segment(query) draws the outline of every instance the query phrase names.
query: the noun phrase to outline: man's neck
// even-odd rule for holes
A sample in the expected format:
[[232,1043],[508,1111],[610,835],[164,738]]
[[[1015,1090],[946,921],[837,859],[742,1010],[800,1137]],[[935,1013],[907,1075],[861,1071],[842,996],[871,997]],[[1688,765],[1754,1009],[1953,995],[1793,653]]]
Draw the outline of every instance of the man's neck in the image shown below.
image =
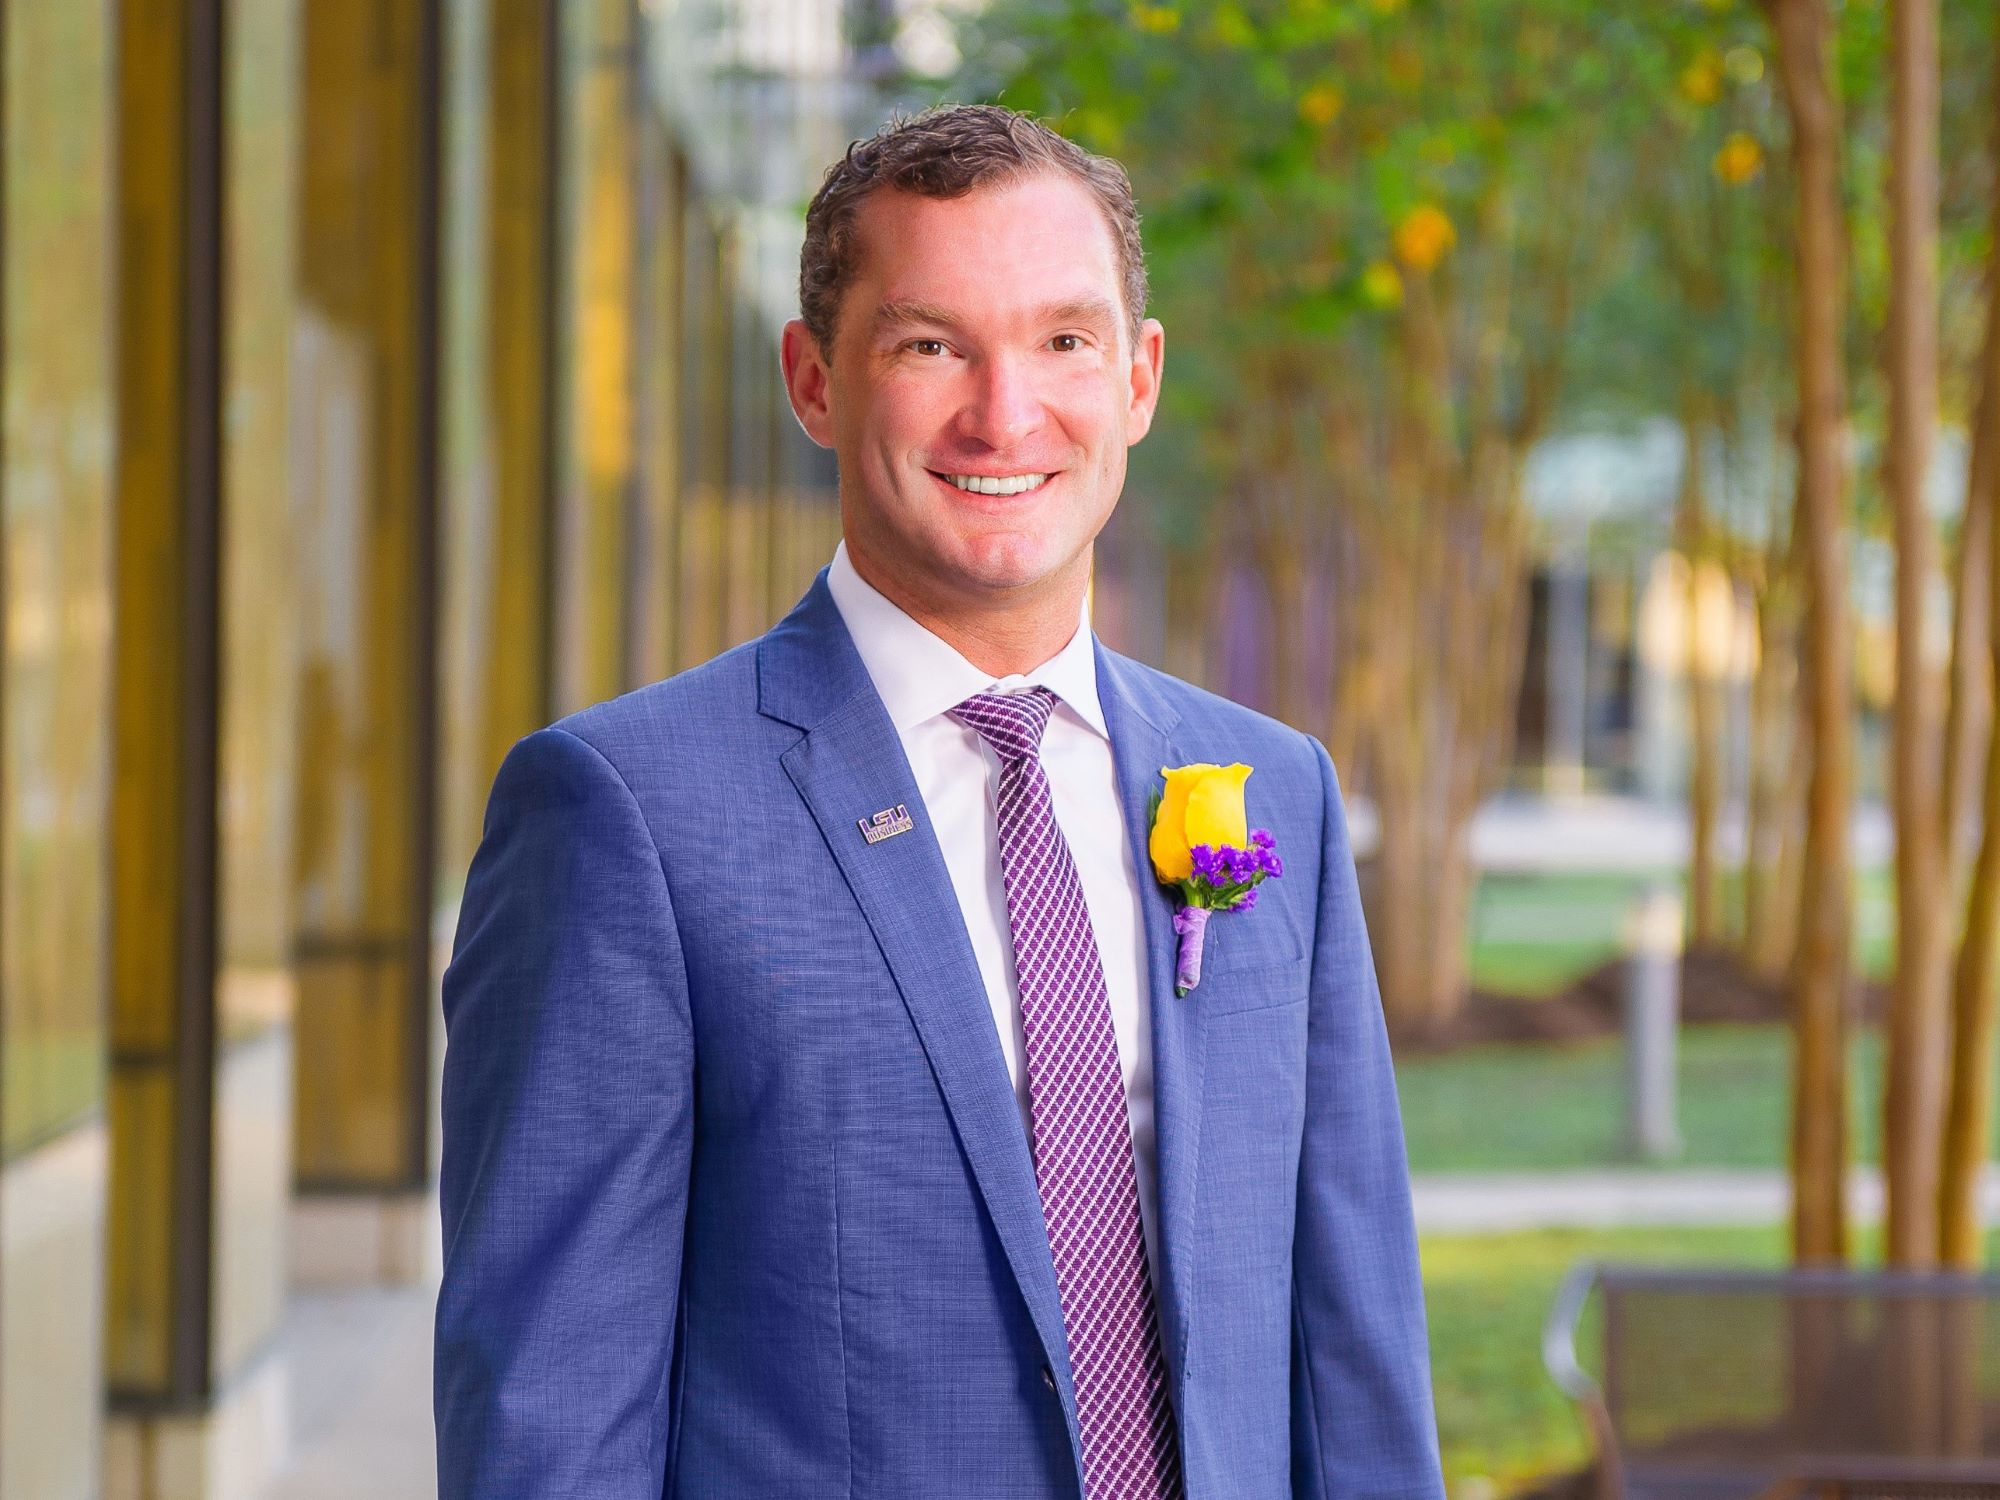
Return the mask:
[[861,579],[979,669],[998,678],[1025,673],[1052,659],[1069,643],[1079,626],[1084,593],[1088,583],[1088,557],[1074,578],[1051,579],[1032,597],[985,609],[941,604],[907,588],[848,544],[849,560]]

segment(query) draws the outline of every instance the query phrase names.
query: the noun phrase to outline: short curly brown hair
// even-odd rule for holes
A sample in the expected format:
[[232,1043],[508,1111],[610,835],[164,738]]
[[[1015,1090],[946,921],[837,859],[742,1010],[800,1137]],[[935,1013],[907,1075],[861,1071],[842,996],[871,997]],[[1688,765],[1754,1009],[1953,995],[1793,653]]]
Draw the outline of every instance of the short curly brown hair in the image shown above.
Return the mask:
[[1116,249],[1129,331],[1135,345],[1146,307],[1147,285],[1136,206],[1127,172],[1114,159],[1090,153],[1027,114],[996,105],[940,105],[909,117],[895,117],[872,137],[851,143],[842,159],[831,166],[808,209],[799,278],[801,317],[824,355],[830,357],[841,301],[859,269],[853,228],[860,202],[875,188],[890,187],[941,200],[959,197],[982,185],[1007,183],[1039,171],[1064,172],[1084,185],[1103,209]]

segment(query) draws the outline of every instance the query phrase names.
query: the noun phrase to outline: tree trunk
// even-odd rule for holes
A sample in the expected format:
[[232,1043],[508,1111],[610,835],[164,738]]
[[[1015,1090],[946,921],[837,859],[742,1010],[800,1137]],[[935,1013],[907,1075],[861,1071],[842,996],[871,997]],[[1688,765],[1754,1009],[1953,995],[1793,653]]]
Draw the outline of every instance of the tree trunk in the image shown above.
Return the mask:
[[1896,682],[1891,741],[1892,800],[1896,831],[1897,963],[1888,1019],[1883,1110],[1886,1258],[1893,1267],[1923,1268],[1935,1263],[1938,1177],[1948,1020],[1946,1001],[1948,902],[1939,900],[1946,871],[1939,840],[1938,716],[1935,685],[1923,657],[1924,602],[1935,571],[1935,545],[1923,500],[1937,406],[1938,41],[1936,0],[1893,0],[1891,13],[1890,308],[1886,345],[1889,416],[1885,477],[1895,534]]
[[1751,703],[1751,780],[1746,837],[1746,864],[1743,954],[1753,974],[1774,983],[1781,982],[1792,964],[1797,941],[1799,857],[1803,838],[1803,810],[1799,779],[1792,773],[1807,736],[1799,692],[1799,533],[1774,498],[1770,540],[1765,547],[1762,582],[1756,597],[1759,656]]
[[1745,820],[1742,954],[1751,971],[1767,979],[1781,979],[1789,965],[1795,936],[1796,898],[1788,900],[1783,882],[1788,846],[1796,845],[1794,779],[1790,773],[1796,741],[1796,636],[1773,617],[1779,607],[1767,591],[1758,603],[1760,659],[1751,687],[1749,771]]
[[1841,343],[1845,303],[1838,111],[1830,64],[1833,29],[1825,0],[1766,0],[1776,32],[1780,75],[1790,123],[1798,198],[1797,353],[1799,384],[1799,521],[1804,533],[1807,602],[1805,677],[1813,713],[1800,941],[1794,969],[1794,1052],[1790,1162],[1793,1181],[1792,1248],[1800,1264],[1840,1264],[1848,1254],[1844,1183],[1846,1162],[1845,1032],[1849,982],[1851,761],[1850,648],[1845,522],[1846,480],[1842,440],[1846,412]]
[[[1996,970],[2000,970],[2000,712],[1989,713],[1983,789],[1983,826],[1966,902],[1963,935],[1953,982],[1949,1089],[1942,1150],[1939,1214],[1939,1258],[1947,1267],[1973,1271],[1982,1261],[1977,1186],[1991,1138],[1994,1106],[1992,1059],[1996,1038]],[[1987,659],[1991,682],[2000,683],[2000,613],[1991,583],[2000,577],[2000,450],[2000,190],[1989,207],[1994,233],[1986,277],[1987,303],[1980,388],[1961,547],[1973,546],[1975,513],[1984,519],[1977,539],[1985,554]],[[2000,142],[2000,116],[1995,117],[1995,139]]]
[[1987,644],[1991,589],[1989,530],[1992,524],[1996,432],[1984,392],[1995,388],[1994,365],[2000,354],[1995,322],[1989,316],[1981,366],[1981,401],[1973,419],[1966,493],[1954,566],[1952,634],[1944,735],[1944,755],[1938,832],[1948,873],[1949,904],[1956,907],[1963,898],[1974,842],[1966,837],[1968,811],[1979,792],[1982,751],[1994,707]]
[[[1984,826],[1967,902],[1965,934],[1954,975],[1949,1096],[1944,1130],[1939,1208],[1939,1259],[1949,1267],[1974,1271],[1981,1263],[1981,1231],[1977,1191],[1980,1172],[1987,1158],[1993,1119],[1993,1054],[1996,1038],[1996,975],[2000,975],[2000,731],[1990,737],[1986,758],[1983,802]],[[1996,673],[2000,673],[2000,627],[1992,631],[1991,654]]]
[[[1750,785],[1744,799],[1744,961],[1755,974],[1782,974],[1791,950],[1781,936],[1782,897],[1778,891],[1778,874],[1792,799],[1785,794],[1791,780],[1785,775],[1792,750],[1792,701],[1794,664],[1776,648],[1776,633],[1761,620],[1771,604],[1758,605],[1758,670],[1750,685]],[[1773,951],[1783,955],[1775,971],[1769,958]]]

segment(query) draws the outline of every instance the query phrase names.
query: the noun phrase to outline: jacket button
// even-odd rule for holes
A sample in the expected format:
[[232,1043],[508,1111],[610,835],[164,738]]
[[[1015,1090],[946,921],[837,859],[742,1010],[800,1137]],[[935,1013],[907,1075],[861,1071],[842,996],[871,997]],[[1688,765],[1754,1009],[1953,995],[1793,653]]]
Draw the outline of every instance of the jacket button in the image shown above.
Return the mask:
[[1058,1390],[1057,1383],[1050,1366],[1046,1364],[1041,1368],[1041,1376],[1046,1387],[1052,1393]]

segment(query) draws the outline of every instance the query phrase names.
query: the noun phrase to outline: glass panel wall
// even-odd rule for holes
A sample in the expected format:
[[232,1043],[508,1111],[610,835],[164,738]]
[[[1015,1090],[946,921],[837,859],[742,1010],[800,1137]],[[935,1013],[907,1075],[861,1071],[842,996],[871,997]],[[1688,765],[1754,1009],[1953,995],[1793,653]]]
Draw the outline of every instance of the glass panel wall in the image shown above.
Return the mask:
[[0,1059],[0,1494],[78,1500],[96,1494],[101,1368],[107,878],[112,551],[113,20],[102,0],[14,0],[0,8],[0,244],[5,256],[0,306],[0,605]]
[[[118,545],[112,887],[112,1165],[107,1272],[107,1372],[116,1410],[138,1427],[155,1416],[204,1410],[270,1340],[282,1315],[290,1150],[291,899],[296,733],[295,530],[287,465],[296,101],[295,0],[128,0],[119,9]],[[114,1428],[116,1482],[147,1488],[149,1444]]]
[[9,1160],[98,1111],[103,1095],[102,1014],[110,631],[112,368],[110,353],[111,196],[110,25],[107,6],[87,0],[13,4],[4,7],[4,406],[5,662],[4,810],[5,866],[0,869],[0,1009],[6,1041],[0,1049],[0,1144]]
[[228,0],[225,24],[223,391],[222,655],[219,673],[217,1065],[212,1334],[214,1382],[220,1386],[270,1339],[283,1312],[291,1163],[292,1025],[296,996],[293,887],[298,749],[298,523],[290,464],[290,408],[297,256],[297,166],[299,99],[299,0]]
[[301,579],[300,821],[296,860],[299,967],[296,1176],[302,1188],[330,1191],[421,1191],[429,1176],[431,818],[434,750],[434,440],[439,8],[434,0],[304,0],[302,44],[300,288],[294,443],[309,568]]
[[442,744],[438,890],[449,903],[477,844],[487,791],[509,745],[551,718],[555,426],[554,337],[558,266],[555,212],[558,8],[553,0],[451,0],[446,13],[447,120],[443,213],[442,340]]
[[638,17],[634,0],[583,0],[565,7],[565,239],[562,459],[559,493],[556,709],[562,713],[614,696],[633,684],[627,660],[637,585],[630,546],[638,497],[635,452],[636,329]]

